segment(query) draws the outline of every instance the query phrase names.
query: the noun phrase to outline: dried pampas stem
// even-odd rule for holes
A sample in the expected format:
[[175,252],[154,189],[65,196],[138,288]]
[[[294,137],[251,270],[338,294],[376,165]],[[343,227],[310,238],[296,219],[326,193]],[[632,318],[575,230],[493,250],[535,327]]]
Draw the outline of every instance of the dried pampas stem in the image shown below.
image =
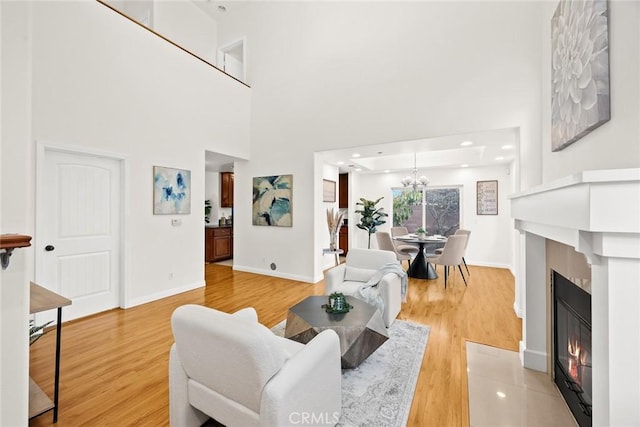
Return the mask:
[[343,218],[343,213],[339,211],[335,213],[333,208],[330,209],[327,209],[326,213],[327,219],[328,230],[330,234],[334,234],[338,232],[342,224]]

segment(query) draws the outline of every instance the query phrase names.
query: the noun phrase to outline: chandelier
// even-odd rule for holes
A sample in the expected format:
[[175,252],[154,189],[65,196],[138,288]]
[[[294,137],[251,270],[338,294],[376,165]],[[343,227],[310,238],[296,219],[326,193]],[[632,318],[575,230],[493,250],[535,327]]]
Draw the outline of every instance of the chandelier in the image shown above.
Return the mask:
[[414,163],[413,176],[407,176],[400,181],[404,187],[412,187],[414,191],[421,190],[428,185],[429,181],[426,176],[420,176],[419,179],[417,175],[418,173],[416,161],[416,153],[414,153]]

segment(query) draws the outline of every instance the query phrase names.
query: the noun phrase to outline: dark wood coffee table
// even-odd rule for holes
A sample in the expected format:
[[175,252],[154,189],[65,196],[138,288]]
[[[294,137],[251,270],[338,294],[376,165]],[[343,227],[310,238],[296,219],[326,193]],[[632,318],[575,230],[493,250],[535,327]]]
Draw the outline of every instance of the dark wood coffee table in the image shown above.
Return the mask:
[[346,296],[346,301],[353,307],[348,313],[340,314],[327,314],[322,306],[328,302],[328,296],[310,296],[289,309],[285,331],[285,337],[302,343],[307,343],[323,330],[332,329],[339,335],[340,343],[342,368],[355,368],[389,338],[380,313],[376,308],[354,297]]

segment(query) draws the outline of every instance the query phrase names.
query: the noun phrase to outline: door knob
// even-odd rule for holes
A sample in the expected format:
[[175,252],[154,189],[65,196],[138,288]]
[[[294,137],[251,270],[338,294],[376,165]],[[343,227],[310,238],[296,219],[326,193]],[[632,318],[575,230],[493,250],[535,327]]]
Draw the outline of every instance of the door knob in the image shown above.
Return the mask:
[[56,248],[52,245],[48,245],[44,247],[45,251],[52,251]]

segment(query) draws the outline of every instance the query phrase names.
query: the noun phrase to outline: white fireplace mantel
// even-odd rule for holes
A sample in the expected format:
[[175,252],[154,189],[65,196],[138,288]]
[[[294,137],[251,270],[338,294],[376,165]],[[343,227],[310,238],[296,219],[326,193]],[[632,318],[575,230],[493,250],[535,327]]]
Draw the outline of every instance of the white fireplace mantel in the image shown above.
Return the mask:
[[547,312],[547,270],[545,252],[545,238],[569,245],[585,255],[591,264],[593,369],[593,425],[640,425],[640,330],[640,169],[627,169],[587,171],[545,184],[511,196],[511,212],[521,236],[516,269],[516,295],[520,294],[524,307],[517,307],[523,318],[523,339],[520,346],[523,365],[528,368],[548,372],[549,332]]
[[517,229],[567,244],[586,255],[591,260],[593,255],[640,258],[640,169],[609,170],[587,171],[537,187],[511,196],[511,211]]

